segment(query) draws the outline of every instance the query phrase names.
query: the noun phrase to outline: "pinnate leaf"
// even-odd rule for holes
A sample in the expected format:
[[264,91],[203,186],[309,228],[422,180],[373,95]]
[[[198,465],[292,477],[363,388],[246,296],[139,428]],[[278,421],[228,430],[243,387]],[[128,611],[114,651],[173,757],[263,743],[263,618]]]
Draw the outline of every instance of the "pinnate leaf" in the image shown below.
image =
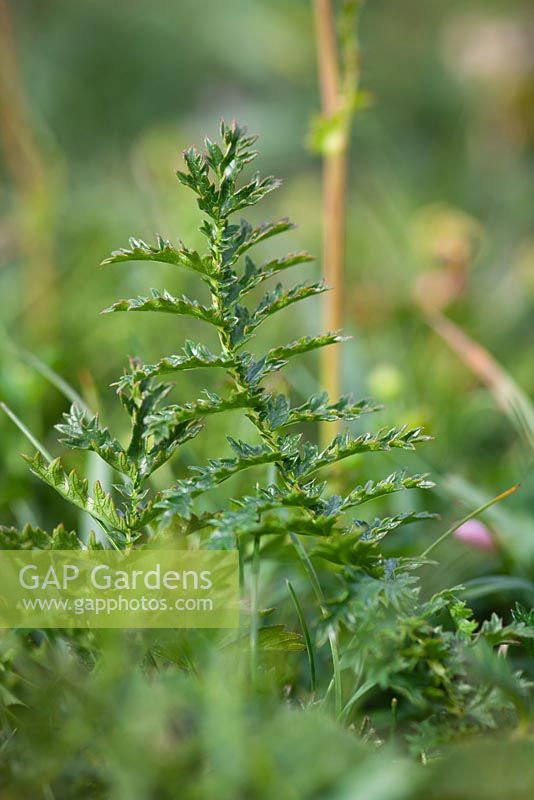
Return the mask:
[[81,549],[81,543],[75,531],[69,531],[62,525],[57,526],[51,534],[28,524],[21,530],[0,526],[0,550],[30,550],[34,549],[43,550],[76,550]]
[[207,307],[184,296],[178,299],[166,291],[160,291],[153,289],[150,297],[141,297],[120,300],[102,311],[103,314],[125,311],[150,312],[160,312],[194,317],[215,325],[220,325],[222,321],[220,316],[215,309]]
[[210,267],[209,261],[200,257],[196,251],[189,250],[183,245],[176,249],[169,241],[158,235],[156,246],[152,246],[142,240],[131,237],[129,241],[130,249],[126,248],[113,251],[111,255],[102,261],[102,265],[132,261],[156,261],[181,266],[199,273],[204,276],[209,275]]
[[135,466],[128,459],[126,453],[118,441],[111,436],[107,428],[101,428],[98,415],[91,416],[84,410],[74,403],[67,414],[63,414],[65,422],[55,426],[57,431],[61,434],[60,441],[73,449],[90,450],[96,452],[105,461],[122,473],[135,477],[136,471]]
[[127,528],[124,519],[115,506],[111,496],[104,491],[99,481],[96,481],[93,487],[93,496],[89,495],[88,480],[79,477],[74,469],[68,474],[64,469],[60,459],[56,459],[48,465],[39,452],[38,453],[32,458],[25,457],[33,474],[53,488],[64,498],[88,513],[95,519],[102,523],[107,530],[126,532]]

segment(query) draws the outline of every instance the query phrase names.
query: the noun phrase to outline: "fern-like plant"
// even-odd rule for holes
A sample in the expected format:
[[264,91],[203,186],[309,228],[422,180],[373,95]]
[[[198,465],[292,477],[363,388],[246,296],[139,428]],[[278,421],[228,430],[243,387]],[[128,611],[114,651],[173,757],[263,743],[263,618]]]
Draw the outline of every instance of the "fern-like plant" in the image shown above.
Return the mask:
[[[71,448],[94,451],[120,475],[113,498],[97,483],[92,487],[74,471],[67,474],[59,459],[48,463],[40,452],[30,462],[31,470],[60,494],[93,517],[112,546],[123,549],[139,545],[171,524],[186,533],[203,530],[207,546],[238,548],[251,565],[252,581],[250,652],[254,671],[258,646],[258,579],[262,542],[267,537],[283,537],[297,550],[311,581],[324,617],[327,613],[323,591],[303,539],[328,543],[316,552],[330,560],[332,543],[350,552],[350,566],[370,575],[384,572],[383,558],[377,545],[383,536],[400,526],[430,516],[425,513],[410,513],[366,523],[351,518],[351,512],[373,498],[412,488],[425,489],[432,485],[424,475],[393,474],[379,481],[356,486],[344,496],[328,494],[321,470],[355,454],[413,448],[429,438],[418,428],[399,427],[356,435],[344,431],[322,449],[291,430],[297,424],[330,421],[350,422],[378,409],[374,403],[345,397],[330,399],[322,392],[295,406],[287,395],[265,389],[264,380],[298,356],[342,341],[339,331],[298,339],[256,357],[246,347],[260,326],[291,305],[326,291],[323,283],[300,283],[287,290],[279,283],[257,302],[247,303],[254,290],[289,269],[313,260],[307,252],[298,252],[257,263],[252,256],[255,246],[292,228],[287,219],[254,226],[236,214],[257,203],[280,185],[275,178],[256,175],[239,183],[244,169],[255,159],[254,142],[243,127],[222,123],[220,143],[206,139],[204,154],[191,147],[184,154],[186,171],[177,173],[180,182],[194,192],[204,217],[200,229],[207,242],[204,254],[158,236],[155,246],[133,238],[128,248],[115,251],[103,264],[137,261],[163,262],[194,272],[209,290],[210,304],[156,289],[148,296],[119,300],[105,312],[160,312],[199,319],[216,330],[220,349],[212,353],[203,343],[187,340],[181,350],[149,365],[134,360],[116,385],[118,396],[131,422],[130,440],[125,447],[94,417],[74,404],[58,429],[63,443]],[[234,455],[211,459],[161,493],[150,491],[150,476],[186,443],[201,433],[206,417],[241,408],[258,431],[259,445],[227,437]],[[275,465],[276,479],[257,484],[254,492],[235,500],[230,508],[207,514],[196,514],[195,499],[238,473],[265,465]],[[167,399],[173,385],[165,376],[207,368],[220,370],[232,387],[223,395],[204,391],[198,398],[171,405]],[[337,708],[342,701],[336,635],[333,627],[328,630],[334,665]]]
[[[93,416],[75,404],[58,427],[62,442],[73,449],[95,451],[119,476],[112,493],[66,469],[43,449],[29,461],[32,472],[93,518],[109,545],[121,550],[141,547],[173,531],[195,535],[202,547],[239,549],[242,572],[249,569],[250,611],[248,633],[252,682],[259,680],[259,650],[308,650],[312,689],[316,688],[314,644],[323,632],[330,645],[333,685],[336,716],[347,722],[367,694],[393,699],[388,727],[392,736],[401,714],[412,750],[422,757],[453,737],[491,730],[503,722],[525,728],[531,712],[531,684],[495,653],[497,646],[514,644],[530,655],[534,636],[531,611],[518,606],[507,626],[495,615],[480,626],[460,595],[461,586],[421,599],[416,571],[431,552],[454,527],[428,547],[419,558],[385,558],[379,542],[398,527],[433,516],[422,511],[362,521],[359,508],[370,500],[410,489],[426,489],[433,485],[426,476],[397,473],[347,489],[343,495],[330,493],[322,471],[352,454],[411,449],[428,438],[419,428],[402,427],[355,435],[344,431],[322,449],[291,429],[304,423],[350,422],[378,408],[373,402],[314,395],[299,404],[266,386],[266,379],[301,354],[340,342],[338,331],[299,339],[256,356],[247,347],[258,327],[290,305],[325,291],[322,283],[301,284],[285,290],[280,283],[256,302],[252,291],[288,268],[311,261],[308,253],[296,253],[259,263],[250,256],[256,245],[291,228],[287,220],[255,226],[232,216],[257,202],[279,185],[272,177],[237,181],[255,156],[254,141],[243,128],[222,124],[220,144],[207,140],[203,155],[192,148],[185,152],[186,171],[177,174],[182,183],[196,193],[204,219],[200,228],[208,243],[204,254],[161,238],[152,246],[132,238],[130,248],[114,252],[103,264],[133,261],[160,261],[193,271],[209,290],[210,304],[161,291],[116,303],[106,312],[151,311],[196,317],[215,329],[220,345],[215,353],[199,342],[186,341],[181,350],[147,366],[134,359],[115,387],[130,421],[130,439],[124,446]],[[302,627],[304,638],[277,625],[261,625],[258,591],[262,553],[280,552],[286,545],[296,552],[308,576],[323,621],[310,633],[301,603],[291,583],[287,586]],[[254,444],[228,436],[233,454],[210,459],[163,491],[153,490],[151,475],[202,430],[207,416],[241,409],[258,432]],[[50,535],[28,525],[22,532],[0,527],[0,548],[73,548],[80,545],[76,535],[60,526]],[[196,399],[170,403],[173,374],[209,368],[222,372],[225,393],[204,392]],[[254,489],[215,511],[200,511],[199,499],[232,477],[250,470],[255,478]],[[342,668],[351,676],[345,690],[341,683]],[[479,512],[511,493],[511,489],[482,507]],[[247,632],[238,631],[237,643],[246,642]],[[335,575],[335,595],[329,590]],[[363,738],[376,737],[369,729]]]

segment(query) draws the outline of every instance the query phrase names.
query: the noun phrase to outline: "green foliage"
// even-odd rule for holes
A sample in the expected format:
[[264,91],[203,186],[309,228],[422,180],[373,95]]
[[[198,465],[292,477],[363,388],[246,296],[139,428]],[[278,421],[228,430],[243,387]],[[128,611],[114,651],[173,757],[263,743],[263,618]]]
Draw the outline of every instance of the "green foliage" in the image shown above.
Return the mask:
[[85,478],[80,478],[74,469],[67,474],[59,458],[47,464],[39,452],[31,459],[27,459],[32,472],[74,505],[88,513],[103,526],[106,531],[117,534],[124,533],[128,530],[126,520],[117,509],[109,493],[104,491],[100,483],[96,481],[92,489],[92,495],[90,495],[88,482]]
[[459,598],[461,588],[439,592],[427,600],[421,600],[419,582],[412,573],[419,564],[394,560],[387,565],[385,576],[362,576],[357,566],[343,566],[346,590],[344,595],[331,601],[331,614],[335,624],[348,632],[351,637],[343,656],[342,666],[353,671],[367,692],[389,691],[401,698],[399,709],[404,721],[412,722],[412,730],[426,730],[425,745],[416,737],[412,737],[412,744],[417,740],[425,750],[437,747],[449,738],[475,732],[490,731],[497,727],[505,709],[516,708],[522,711],[528,701],[530,684],[518,674],[514,674],[509,664],[494,650],[500,644],[511,643],[529,646],[534,634],[532,627],[519,622],[506,626],[496,615],[479,626],[472,613]]
[[175,298],[165,291],[152,290],[152,297],[141,297],[119,301],[101,313],[110,313],[122,311],[154,311],[189,316],[200,319],[212,324],[218,324],[221,320],[215,311],[185,297]]
[[46,550],[50,549],[59,550],[75,550],[80,549],[81,543],[76,533],[65,529],[63,525],[56,527],[51,534],[50,534],[28,524],[20,531],[15,528],[9,528],[0,526],[0,549],[5,550],[26,550],[33,549]]
[[[137,239],[130,239],[130,248],[116,251],[103,264],[150,260],[174,264],[194,271],[209,286],[211,301],[207,306],[185,297],[174,297],[166,291],[153,290],[151,296],[120,300],[105,312],[130,311],[162,312],[197,317],[215,329],[221,349],[214,354],[201,343],[188,340],[181,352],[163,357],[156,365],[144,365],[133,359],[129,370],[117,383],[117,392],[130,419],[131,441],[124,448],[99,421],[74,405],[58,428],[62,442],[70,448],[94,451],[122,476],[117,488],[125,501],[120,508],[97,482],[90,494],[88,484],[73,471],[67,474],[58,459],[48,466],[39,454],[31,463],[31,470],[71,502],[91,514],[120,547],[137,539],[149,521],[152,533],[172,523],[182,526],[190,521],[199,497],[241,471],[271,463],[277,465],[278,483],[236,501],[238,511],[220,510],[212,513],[205,533],[251,536],[259,533],[285,535],[288,531],[317,536],[359,536],[360,541],[377,540],[402,524],[426,517],[414,513],[367,523],[343,518],[346,512],[366,499],[406,488],[425,488],[431,484],[422,479],[391,476],[384,481],[355,490],[343,498],[325,496],[310,479],[317,471],[355,454],[413,448],[429,438],[418,428],[403,427],[355,435],[347,432],[337,435],[323,451],[298,435],[286,435],[283,429],[296,424],[336,420],[350,422],[379,408],[375,403],[344,398],[331,401],[323,392],[292,408],[290,397],[265,388],[261,382],[274,371],[282,370],[290,358],[341,341],[337,333],[299,339],[258,356],[244,349],[260,325],[292,305],[325,291],[323,283],[299,284],[286,290],[280,283],[251,308],[241,300],[262,282],[283,270],[312,260],[308,253],[297,253],[256,264],[250,254],[258,244],[291,228],[287,219],[254,227],[244,220],[230,221],[233,214],[255,204],[280,184],[276,179],[255,176],[239,185],[242,170],[255,159],[254,140],[242,127],[222,123],[220,144],[207,140],[204,154],[190,147],[184,154],[186,171],[177,173],[180,181],[195,192],[200,210],[208,214],[200,227],[208,242],[205,255],[159,237],[154,248]],[[205,420],[212,415],[242,409],[256,428],[261,444],[252,444],[227,437],[235,457],[211,458],[207,465],[195,467],[193,477],[180,479],[158,497],[151,494],[147,481],[155,470],[172,457],[181,446],[200,433]],[[173,384],[153,382],[157,375],[216,366],[223,370],[232,387],[224,395],[205,391],[196,399],[178,404],[165,402]]]
[[143,260],[156,261],[177,265],[190,269],[203,275],[207,275],[207,267],[196,251],[190,251],[182,245],[177,249],[168,241],[159,236],[157,247],[150,246],[141,240],[130,238],[130,249],[124,249],[113,252],[111,256],[103,261],[102,265],[134,260],[139,261]]
[[96,453],[111,466],[118,471],[131,476],[135,474],[128,459],[127,455],[117,440],[112,437],[107,429],[100,426],[98,414],[89,418],[86,411],[73,404],[69,412],[64,415],[65,423],[56,425],[56,429],[62,435],[59,441],[72,449],[91,450]]
[[[242,629],[218,646],[236,653],[238,678],[243,678],[242,651],[250,658],[254,688],[260,674],[279,694],[283,685],[298,685],[292,661],[306,649],[314,692],[321,692],[328,709],[332,684],[337,716],[360,725],[362,711],[371,714],[394,695],[396,737],[416,753],[435,752],[453,737],[492,731],[500,724],[521,725],[529,709],[529,682],[494,651],[502,644],[512,644],[531,656],[534,627],[531,612],[517,606],[509,625],[496,616],[480,625],[462,599],[461,586],[424,599],[416,572],[429,563],[422,559],[392,558],[385,554],[384,541],[406,525],[426,523],[436,515],[415,509],[377,517],[359,508],[381,497],[433,488],[428,476],[400,471],[347,488],[341,481],[328,482],[328,469],[355,455],[409,451],[430,440],[420,427],[397,426],[356,433],[348,425],[380,409],[373,401],[315,393],[297,404],[268,377],[285,369],[292,358],[343,341],[338,332],[300,338],[258,354],[247,349],[258,328],[288,307],[326,291],[322,283],[299,284],[288,289],[278,284],[258,301],[249,296],[261,284],[289,268],[311,261],[307,252],[255,263],[255,247],[291,228],[287,220],[255,226],[232,215],[257,203],[280,184],[273,177],[242,179],[243,170],[255,159],[254,140],[242,127],[222,123],[220,143],[207,139],[203,154],[192,147],[185,152],[185,171],[177,173],[181,183],[194,192],[204,217],[200,229],[207,242],[204,254],[158,236],[156,247],[131,238],[130,248],[116,251],[103,264],[143,261],[165,262],[193,271],[209,290],[209,304],[154,289],[151,296],[120,300],[105,311],[161,312],[198,318],[212,328],[218,342],[214,352],[201,342],[187,340],[182,348],[151,365],[134,360],[114,385],[129,422],[129,440],[123,444],[98,420],[74,404],[58,428],[61,442],[71,449],[94,452],[114,470],[117,481],[110,492],[65,468],[59,458],[48,463],[41,453],[28,460],[33,473],[77,508],[91,515],[114,548],[141,547],[164,536],[195,534],[191,546],[239,549],[245,594],[250,574],[251,612],[244,602]],[[254,441],[227,436],[231,453],[215,455],[156,492],[152,478],[156,470],[180,453],[182,464],[190,461],[187,443],[201,434],[208,419],[226,412],[241,412],[253,426]],[[284,568],[298,559],[315,594],[316,605],[310,610],[301,603],[292,583],[285,601],[293,600],[304,636],[286,628],[286,620],[266,625],[259,605],[261,565],[272,558]],[[207,664],[202,644],[195,649],[178,640],[172,643],[149,642],[143,657],[153,666],[169,665],[197,675]],[[218,393],[204,388],[193,399],[168,400],[174,385],[163,376],[215,367],[223,379]],[[22,532],[0,529],[2,547],[78,547],[77,537],[59,526],[51,536],[28,526]],[[322,448],[290,426],[341,420],[348,427]],[[374,728],[363,724],[361,740],[378,742],[393,727],[380,710]],[[250,487],[224,503],[216,488],[237,476]],[[93,639],[88,645],[77,643],[82,659],[98,661],[100,649]],[[333,664],[325,667],[322,644],[328,640]],[[304,705],[315,700],[297,687],[297,702]],[[278,652],[291,657],[286,663],[275,659]],[[316,675],[316,653],[323,659]],[[197,731],[190,736],[198,749]]]

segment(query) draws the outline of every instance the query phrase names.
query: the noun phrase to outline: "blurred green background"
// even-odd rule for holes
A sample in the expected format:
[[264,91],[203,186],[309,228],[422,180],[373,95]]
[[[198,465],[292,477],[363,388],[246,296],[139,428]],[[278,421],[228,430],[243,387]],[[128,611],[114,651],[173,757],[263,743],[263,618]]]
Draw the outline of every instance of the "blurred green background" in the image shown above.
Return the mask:
[[[62,376],[121,433],[124,418],[108,384],[120,373],[128,353],[150,361],[179,349],[184,338],[205,335],[193,322],[123,315],[99,318],[99,311],[114,301],[155,287],[195,294],[196,288],[170,267],[145,264],[98,269],[100,260],[134,234],[153,242],[156,232],[197,243],[198,209],[174,176],[184,147],[216,132],[220,117],[235,119],[261,135],[259,169],[283,176],[285,185],[260,211],[263,218],[291,215],[299,227],[287,237],[287,247],[321,253],[321,163],[306,147],[311,118],[319,109],[311,4],[302,0],[130,0],[126,4],[99,0],[1,0],[1,24],[0,353],[0,396],[54,454],[62,453],[52,430],[68,402],[29,360],[28,352]],[[534,227],[534,19],[530,0],[367,0],[361,22],[362,85],[372,96],[372,106],[356,118],[351,142],[344,328],[354,337],[344,347],[343,389],[359,397],[372,395],[387,404],[380,423],[423,423],[437,439],[406,464],[413,470],[430,471],[440,485],[430,504],[449,521],[520,480],[523,489],[489,519],[504,546],[499,556],[468,554],[463,544],[452,541],[447,566],[461,578],[499,569],[531,573],[534,562],[533,498],[534,398]],[[29,520],[49,528],[60,520],[77,525],[71,511],[30,477],[19,455],[30,447],[8,418],[0,414],[0,522],[20,525]],[[319,307],[310,300],[308,306],[285,316],[286,331],[265,331],[268,338],[316,332]],[[225,453],[224,430],[217,421],[189,452],[192,463]],[[317,363],[312,359],[290,373],[295,395],[316,390]],[[437,310],[457,326],[438,333],[429,323]],[[375,469],[355,462],[348,466],[352,485]],[[199,389],[181,377],[176,395],[189,400]],[[504,372],[495,372],[483,351],[473,349],[475,341],[492,353]],[[407,533],[407,547],[421,533]],[[320,260],[306,271],[319,274]],[[476,372],[485,369],[490,386]],[[456,341],[455,352],[442,336]],[[185,462],[172,468],[183,474]]]

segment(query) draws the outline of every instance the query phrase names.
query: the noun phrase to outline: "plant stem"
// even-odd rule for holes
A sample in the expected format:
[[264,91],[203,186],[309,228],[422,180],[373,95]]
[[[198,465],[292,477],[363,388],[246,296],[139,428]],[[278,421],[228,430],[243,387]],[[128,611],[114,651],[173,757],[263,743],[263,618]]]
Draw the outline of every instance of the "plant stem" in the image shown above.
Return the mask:
[[398,699],[395,697],[393,697],[391,703],[391,713],[390,736],[391,740],[395,736],[397,727],[398,711]]
[[[347,136],[341,131],[337,147],[323,151],[323,272],[326,283],[333,288],[323,298],[323,331],[336,331],[341,328],[343,317],[346,197]],[[318,71],[323,115],[327,118],[332,118],[339,109],[341,100],[338,55],[332,0],[315,0],[315,21]],[[321,352],[321,382],[331,398],[338,398],[341,388],[341,351],[337,348],[332,352]],[[323,445],[327,443],[332,428],[322,424],[321,429],[321,438]],[[334,425],[337,433],[340,423],[329,423]]]
[[333,9],[331,0],[315,0],[314,4],[316,40],[319,78],[322,103],[324,113],[331,115],[336,111],[339,93],[339,68]]
[[482,513],[495,504],[505,499],[516,491],[520,487],[520,483],[515,485],[495,497],[485,504],[476,509],[454,524],[422,553],[420,557],[425,558],[449,536],[453,533],[462,525]]
[[298,597],[290,581],[288,579],[286,582],[298,616],[305,640],[310,670],[310,686],[312,697],[314,697],[316,689],[316,671],[313,644],[306,620]]
[[252,685],[257,685],[258,669],[258,641],[259,619],[259,587],[260,565],[260,538],[257,534],[254,538],[251,574],[251,608],[250,631],[250,665],[251,681]]
[[342,717],[344,720],[347,718],[350,711],[360,698],[364,696],[365,694],[376,686],[376,682],[373,680],[369,680],[359,686],[345,705],[342,711]]
[[[344,276],[346,237],[348,156],[351,121],[358,107],[358,88],[360,73],[357,31],[357,22],[362,0],[344,0],[340,11],[339,36],[336,35],[336,24],[333,0],[314,0],[314,9],[318,75],[321,98],[323,132],[316,145],[323,156],[323,272],[326,284],[333,289],[323,298],[323,328],[324,332],[340,330],[343,320],[343,299],[345,295]],[[332,353],[321,352],[321,384],[332,398],[338,398],[342,388],[341,352],[337,350]],[[320,437],[323,447],[328,443],[333,428],[323,422],[320,427]],[[334,424],[334,433],[339,432],[340,422]]]
[[[307,552],[296,534],[291,534],[291,540],[311,582],[323,617],[327,616],[327,612],[324,595],[317,575]],[[335,690],[335,711],[336,717],[341,713],[342,705],[342,689],[339,650],[337,643],[337,634],[333,627],[329,627],[328,635],[332,658]],[[262,439],[274,452],[277,448],[276,443],[271,431],[256,411],[250,413],[249,418],[258,431]],[[221,244],[223,240],[226,221],[221,219],[217,227],[217,237],[213,242],[213,265],[216,272],[221,270]],[[227,331],[223,326],[218,329],[218,333],[222,351],[234,362],[236,354]],[[298,483],[286,470],[281,462],[276,462],[276,466],[282,482],[287,488],[298,489]],[[226,370],[232,379],[237,389],[241,391],[250,391],[236,367],[232,367]],[[222,313],[223,303],[216,280],[210,284],[213,306]],[[257,623],[257,619],[251,621],[251,670],[256,658],[255,648],[257,644],[257,630],[252,630]],[[254,555],[259,560],[260,556],[258,544],[257,551],[255,546]],[[257,583],[259,572],[259,563],[256,576],[252,575],[253,581]],[[307,514],[313,515],[310,509],[304,509]],[[254,574],[254,557],[252,570]]]
[[16,351],[22,360],[38,372],[66,398],[72,403],[76,404],[88,413],[92,411],[77,391],[71,386],[56,372],[48,365],[32,353],[21,349]]
[[33,446],[37,449],[49,464],[53,460],[52,456],[46,448],[36,438],[26,426],[8,406],[4,402],[0,402],[0,408],[11,420],[19,429]]
[[534,404],[512,377],[482,345],[468,336],[465,331],[438,310],[423,310],[424,317],[429,325],[460,358],[476,377],[488,387],[498,407],[507,414],[521,437],[521,441],[529,450],[529,456],[534,447]]
[[[292,533],[290,537],[307,573],[315,593],[323,618],[327,618],[328,612],[323,591],[315,569],[307,551],[297,534]],[[336,632],[333,626],[329,625],[327,630],[332,659],[334,689],[335,705],[334,705],[336,719],[340,716],[342,709],[343,695],[339,651]]]

